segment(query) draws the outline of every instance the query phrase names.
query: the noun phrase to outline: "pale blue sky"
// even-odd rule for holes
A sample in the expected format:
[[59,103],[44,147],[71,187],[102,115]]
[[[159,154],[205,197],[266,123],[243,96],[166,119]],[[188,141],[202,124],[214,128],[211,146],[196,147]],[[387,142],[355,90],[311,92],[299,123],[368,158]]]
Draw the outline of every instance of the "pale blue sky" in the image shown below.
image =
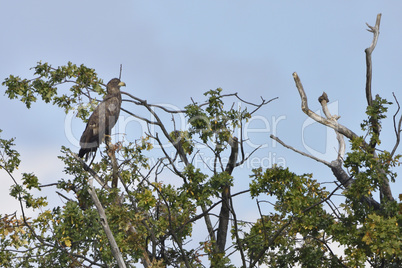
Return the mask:
[[[1,1],[0,6],[1,41],[0,46],[0,81],[12,74],[31,79],[33,73],[29,69],[38,61],[47,62],[55,66],[66,64],[68,61],[94,68],[105,82],[118,75],[119,65],[123,64],[122,80],[127,84],[127,91],[151,103],[162,103],[183,107],[190,103],[190,97],[202,101],[204,91],[222,86],[225,93],[237,92],[247,100],[257,102],[261,96],[266,99],[280,97],[258,113],[272,123],[272,118],[285,117],[278,125],[277,135],[287,143],[303,150],[303,141],[320,152],[325,153],[326,142],[337,145],[335,141],[325,141],[326,129],[316,124],[305,130],[306,137],[301,136],[303,124],[307,118],[300,110],[300,100],[291,75],[298,71],[308,95],[311,108],[316,111],[319,107],[317,100],[323,90],[327,92],[331,102],[335,102],[341,118],[340,122],[361,135],[360,123],[365,117],[365,60],[364,49],[370,45],[373,36],[366,29],[366,22],[374,26],[377,13],[383,13],[379,41],[373,56],[373,91],[392,101],[392,91],[402,100],[400,80],[402,56],[401,48],[402,40],[402,2],[397,1],[153,1]],[[24,105],[15,100],[8,100],[2,92],[0,99],[2,138],[14,137],[23,159],[22,171],[35,171],[46,182],[57,181],[61,176],[61,164],[56,157],[62,144],[78,151],[65,135],[65,113],[40,101],[27,110]],[[266,157],[271,153],[286,160],[286,165],[298,173],[314,172],[319,181],[334,181],[331,171],[320,164],[277,146],[273,147],[268,133],[255,134],[256,142],[266,143],[270,146],[260,152],[259,157]],[[389,119],[383,129],[383,149],[391,150],[395,139],[391,123]],[[0,173],[2,185],[0,199],[4,199],[11,181],[4,173]],[[79,136],[85,127],[77,118],[74,122],[73,132]],[[18,207],[10,206],[6,211],[0,210],[0,215]],[[395,197],[402,191],[396,187],[393,192]],[[390,118],[396,109],[394,105],[390,110]],[[246,174],[243,187],[249,182]],[[138,114],[147,115],[143,110]]]

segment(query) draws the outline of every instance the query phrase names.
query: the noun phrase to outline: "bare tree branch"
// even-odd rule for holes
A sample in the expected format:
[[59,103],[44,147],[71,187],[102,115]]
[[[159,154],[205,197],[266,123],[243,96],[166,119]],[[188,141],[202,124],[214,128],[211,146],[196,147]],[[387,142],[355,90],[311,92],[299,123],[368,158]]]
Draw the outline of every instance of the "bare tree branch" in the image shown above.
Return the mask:
[[396,124],[396,117],[400,110],[400,106],[398,101],[394,93],[393,92],[393,96],[396,102],[398,107],[396,112],[393,117],[394,130],[395,132],[396,138],[396,142],[393,149],[391,153],[391,157],[393,157],[395,153],[397,148],[398,148],[400,141],[400,135],[402,130],[401,129],[402,119],[402,115],[401,115],[398,123],[398,127]]
[[307,97],[302,84],[299,77],[295,71],[293,75],[295,83],[300,95],[302,104],[301,103],[301,108],[304,113],[317,122],[318,122],[335,130],[347,137],[347,138],[351,140],[359,136],[346,127],[342,125],[337,122],[334,122],[331,120],[326,119],[315,113],[311,110],[309,109],[308,104]]
[[126,266],[122,256],[119,248],[116,242],[109,226],[107,220],[106,214],[101,203],[98,198],[94,187],[93,184],[93,179],[91,176],[88,180],[88,183],[90,187],[88,190],[92,200],[97,208],[98,214],[100,218],[100,222],[107,237],[111,248],[111,251],[118,264],[118,268],[125,268]]
[[[343,135],[352,140],[358,136],[352,131],[346,127],[342,125],[337,122],[338,116],[332,116],[329,111],[327,107],[328,97],[325,92],[319,99],[323,109],[324,113],[328,118],[325,118],[315,113],[309,109],[308,104],[307,96],[305,92],[299,77],[296,72],[293,75],[295,82],[297,88],[301,98],[301,108],[304,113],[317,122],[322,124],[335,130],[339,135]],[[337,179],[342,185],[349,188],[353,181],[347,173],[343,170],[342,165],[342,157],[344,153],[344,146],[342,143],[342,137],[337,136],[339,143],[339,148],[338,155],[337,159],[331,162],[331,163],[307,154],[285,144],[274,136],[270,137],[276,140],[276,138],[279,143],[287,148],[291,149],[298,153],[313,159],[326,165],[331,168],[333,173]],[[380,204],[370,197],[366,197],[363,201],[368,203],[368,204],[376,209],[380,209]],[[363,141],[363,146],[367,148],[368,144]]]
[[[341,116],[337,115],[332,116],[328,108],[327,104],[329,101],[327,94],[324,91],[323,94],[319,97],[318,101],[320,102],[323,111],[328,120],[332,120],[337,125],[337,121],[340,117]],[[338,155],[337,159],[342,160],[344,157],[345,152],[346,148],[345,142],[342,134],[340,134],[335,128],[335,131],[339,145],[338,151]]]
[[112,233],[108,224],[106,215],[102,205],[99,200],[96,193],[95,189],[93,185],[93,178],[95,178],[99,184],[103,185],[106,189],[110,189],[105,182],[97,176],[96,172],[87,166],[85,162],[74,153],[70,152],[73,157],[80,162],[83,166],[88,168],[87,170],[91,173],[92,177],[88,178],[88,183],[90,187],[88,190],[88,192],[97,209],[100,218],[100,222],[102,226],[110,244],[112,253],[118,263],[119,267],[126,267],[123,258],[119,249]]
[[[366,87],[365,89],[368,106],[373,106],[372,87],[372,60],[371,55],[375,48],[378,40],[381,15],[382,14],[377,15],[376,25],[373,27],[366,23],[368,27],[368,31],[373,33],[373,40],[370,46],[365,50],[366,56]],[[374,135],[371,138],[370,143],[371,151],[374,152],[379,137],[380,131],[380,125],[378,119],[371,116],[369,119]]]
[[[90,184],[90,188],[88,191],[98,211],[99,217],[100,215],[102,227],[105,229],[109,228],[110,233],[109,234],[105,232],[108,237],[111,235],[113,236],[108,225],[106,221],[101,220],[106,219],[106,215],[100,202],[96,194],[92,178],[89,178],[88,181]],[[94,170],[87,166],[85,162],[74,153],[70,152],[70,153],[75,159],[81,163],[84,167],[92,176],[92,177],[96,179],[99,184],[103,186],[107,190],[112,189],[98,176]],[[142,261],[145,267],[150,267],[151,263],[147,254],[147,252],[144,248],[143,252],[143,256]],[[131,222],[127,222],[128,230],[131,234],[136,235],[137,233]],[[113,237],[113,240],[109,240],[109,241],[113,255],[116,259],[117,252],[113,252],[113,247],[111,243],[116,244]],[[120,268],[125,266],[120,266],[121,262],[117,259]],[[122,201],[119,199],[116,200],[120,203]],[[121,180],[122,184],[125,182]],[[119,249],[117,249],[121,256]],[[99,203],[97,205],[95,201]],[[103,224],[106,222],[107,225]],[[100,209],[103,211],[99,211]]]
[[277,137],[273,135],[270,135],[270,138],[276,141],[286,148],[293,150],[293,151],[302,155],[310,158],[316,161],[324,164],[329,167],[331,167],[331,163],[328,162],[324,160],[318,158],[314,156],[303,152],[293,147],[286,144],[281,140]]
[[132,116],[141,120],[147,123],[148,124],[159,125],[158,123],[145,118],[139,116],[134,114],[123,108],[121,108],[121,110]]
[[[379,13],[376,19],[376,23],[374,27],[366,23],[369,32],[373,33],[373,40],[370,46],[365,49],[366,57],[366,97],[368,106],[373,106],[372,89],[372,62],[371,55],[375,48],[378,40],[379,32],[381,17],[381,13]],[[380,135],[380,124],[377,118],[370,116],[369,120],[373,133],[369,145],[370,150],[369,153],[373,153],[376,158],[375,149],[376,145],[378,144],[378,140]],[[381,201],[385,200],[390,201],[394,200],[390,187],[388,178],[383,170],[380,170],[380,173],[383,174],[383,181],[380,187],[380,197]]]
[[163,106],[154,104],[148,104],[146,100],[143,100],[128,93],[123,91],[121,91],[121,94],[124,94],[135,100],[136,101],[124,99],[121,101],[126,102],[130,102],[136,104],[136,105],[145,106],[144,104],[146,104],[146,106],[158,108],[163,110],[166,112],[174,114],[175,113],[184,113],[187,111],[183,110],[171,110]]
[[372,95],[371,91],[372,75],[372,64],[371,55],[376,46],[378,40],[380,23],[381,18],[381,14],[380,12],[377,16],[376,23],[374,27],[366,23],[369,29],[367,29],[368,31],[373,33],[373,40],[370,46],[371,47],[369,47],[365,49],[366,57],[366,64],[367,68],[366,73],[366,96],[368,105],[371,106],[372,104]]
[[68,201],[73,201],[71,199],[62,194],[58,191],[55,191],[58,195]]

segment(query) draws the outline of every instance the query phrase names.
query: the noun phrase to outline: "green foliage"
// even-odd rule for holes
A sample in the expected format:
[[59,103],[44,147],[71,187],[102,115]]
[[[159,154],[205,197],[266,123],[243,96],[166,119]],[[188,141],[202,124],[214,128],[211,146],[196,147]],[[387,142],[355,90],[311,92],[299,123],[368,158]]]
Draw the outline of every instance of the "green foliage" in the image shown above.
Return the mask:
[[221,152],[224,148],[224,143],[226,143],[236,127],[240,127],[242,121],[250,118],[252,116],[247,111],[247,109],[243,110],[238,110],[232,109],[226,110],[224,109],[223,96],[221,95],[222,89],[218,87],[218,89],[209,91],[203,94],[208,97],[207,105],[205,109],[195,103],[189,105],[185,107],[189,123],[191,127],[188,132],[191,138],[194,134],[198,134],[203,143],[207,143],[208,141],[212,140],[216,143],[218,152]]
[[[46,197],[34,198],[32,194],[28,191],[32,188],[39,189],[39,185],[38,178],[32,173],[23,173],[22,176],[23,185],[25,185],[27,189],[26,189],[21,185],[18,184],[12,174],[18,167],[20,163],[20,154],[13,148],[14,144],[14,138],[8,139],[9,140],[0,138],[0,169],[4,169],[12,178],[14,182],[10,189],[10,195],[15,198],[19,201],[24,203],[27,208],[38,208],[47,205]],[[0,134],[2,131],[0,129]]]
[[352,151],[347,154],[347,158],[345,160],[345,167],[349,168],[351,174],[355,179],[354,187],[359,189],[352,195],[358,199],[364,196],[370,196],[374,191],[378,190],[384,179],[384,175],[388,175],[392,182],[394,181],[397,174],[390,169],[400,164],[398,163],[399,156],[392,158],[388,151],[381,152],[377,155],[367,152],[366,146],[363,138],[359,137],[352,141]]
[[[182,149],[190,164],[176,165],[166,152],[153,147],[152,139],[160,141],[152,132],[136,141],[118,142],[111,150],[104,149],[90,167],[97,177],[96,193],[106,213],[109,225],[127,266],[149,261],[153,267],[204,267],[203,261],[208,258],[212,267],[235,267],[231,263],[231,249],[243,253],[246,264],[255,267],[265,264],[270,267],[363,267],[367,262],[374,267],[389,267],[402,265],[402,243],[401,239],[402,205],[396,201],[382,201],[378,210],[364,201],[378,193],[386,180],[394,182],[397,175],[393,169],[399,165],[399,155],[394,156],[386,150],[376,151],[375,146],[380,145],[379,133],[389,102],[377,96],[367,111],[368,119],[361,124],[369,139],[368,144],[362,136],[351,141],[351,149],[344,161],[353,181],[353,185],[343,192],[344,201],[338,206],[332,199],[335,193],[339,195],[338,187],[331,193],[310,174],[297,175],[288,168],[274,166],[265,170],[258,168],[251,171],[249,188],[245,190],[256,203],[255,212],[260,214],[254,222],[244,218],[235,207],[234,195],[229,197],[231,244],[224,253],[217,251],[216,230],[220,228],[219,208],[223,202],[222,195],[235,185],[235,175],[227,173],[223,159],[229,152],[229,141],[251,116],[246,108],[235,109],[225,101],[221,88],[204,93],[208,101],[202,104],[192,103],[184,108],[190,129],[172,131],[158,121],[155,125],[162,129],[166,139],[174,143],[173,152]],[[47,267],[50,263],[55,267],[79,267],[86,266],[116,267],[116,263],[89,192],[89,180],[94,178],[92,173],[85,170],[69,149],[63,146],[59,157],[64,163],[65,177],[60,179],[56,186],[63,201],[60,206],[49,205],[46,197],[41,196],[42,180],[32,173],[18,173],[21,183],[16,178],[21,156],[14,148],[14,139],[0,138],[0,167],[14,182],[9,194],[25,209],[35,209],[37,213],[31,218],[14,214],[0,215],[0,267]],[[104,94],[103,84],[93,69],[71,63],[55,68],[46,63],[39,63],[33,69],[35,78],[30,80],[12,76],[3,81],[8,98],[21,100],[28,108],[39,98],[68,112],[78,102],[78,116],[84,120],[89,116],[96,101],[89,94]],[[202,144],[213,158],[213,166],[204,169],[196,166],[192,160],[199,156],[196,144]],[[200,246],[192,248],[186,243],[199,237],[199,227],[212,224],[212,234],[205,232],[205,239],[198,241]],[[113,153],[118,163],[119,188],[108,187],[115,173],[110,158]],[[345,249],[341,256],[332,250],[339,244]],[[65,93],[61,93],[63,83],[70,85]],[[82,98],[88,98],[89,104],[82,104]],[[150,156],[158,156],[155,164]]]
[[[33,67],[34,73],[37,77],[33,79],[21,79],[20,77],[11,75],[1,84],[7,88],[5,94],[11,99],[18,99],[24,103],[28,109],[30,108],[33,102],[36,102],[38,97],[47,103],[51,102],[59,107],[64,109],[66,113],[80,100],[82,94],[89,94],[91,91],[100,94],[105,94],[105,90],[101,86],[103,81],[97,77],[95,70],[82,65],[78,66],[69,62],[65,66],[53,67],[47,63],[38,62],[37,66]],[[70,94],[58,94],[58,86],[71,82],[73,85],[69,88]]]
[[400,228],[398,222],[401,222],[401,217],[396,218],[396,217],[385,218],[375,214],[369,214],[365,222],[362,229],[365,233],[362,240],[369,247],[370,251],[378,254],[380,258],[391,259],[399,257],[396,256],[402,256],[402,238],[400,235]]
[[[333,217],[324,210],[322,203],[330,194],[309,174],[297,175],[281,167],[274,166],[274,167],[263,172],[261,168],[253,169],[252,181],[250,185],[250,193],[253,198],[261,197],[265,194],[277,198],[274,207],[275,213],[270,213],[261,217],[256,223],[252,225],[250,234],[245,234],[244,242],[247,246],[249,256],[251,260],[257,260],[260,253],[270,249],[259,262],[268,264],[271,266],[278,266],[291,267],[297,263],[319,267],[326,266],[322,264],[333,262],[327,250],[320,241],[326,232],[327,227],[334,223]],[[296,243],[298,235],[304,237],[302,245]]]
[[[0,169],[4,169],[9,172],[12,173],[16,168],[17,170],[20,163],[19,157],[21,155],[14,149],[11,148],[15,145],[14,142],[14,138],[9,139],[9,140],[0,138]],[[0,128],[0,133],[1,135],[2,131]]]
[[[399,164],[400,155],[393,156],[386,150],[378,152],[372,151],[371,144],[380,145],[378,129],[381,129],[381,119],[387,118],[385,114],[387,107],[383,106],[391,104],[377,95],[372,106],[368,106],[367,111],[368,118],[362,125],[363,130],[368,130],[367,134],[370,138],[370,144],[366,144],[364,137],[358,137],[351,141],[351,152],[347,153],[347,156],[344,162],[344,166],[349,169],[351,177],[354,179],[351,187],[345,193],[347,199],[345,204],[347,208],[353,210],[353,214],[361,216],[363,220],[370,214],[373,208],[369,208],[366,204],[361,204],[362,198],[372,198],[374,193],[379,191],[384,182],[389,180],[394,183],[397,174],[391,170]],[[386,215],[389,212],[383,211]]]
[[366,131],[371,143],[366,143],[364,137],[358,137],[351,141],[351,149],[344,162],[344,166],[349,169],[353,184],[344,193],[346,200],[341,206],[344,211],[336,222],[329,229],[336,241],[345,246],[345,260],[351,266],[364,266],[367,261],[374,267],[379,267],[385,264],[396,267],[402,263],[401,254],[402,246],[400,238],[402,230],[400,226],[402,219],[400,207],[396,201],[391,201],[383,198],[380,210],[374,208],[364,201],[368,198],[373,198],[375,193],[380,192],[383,184],[389,181],[394,182],[397,175],[393,170],[399,163],[400,155],[393,156],[386,150],[375,152],[371,146],[380,144],[379,135],[382,119],[386,118],[384,113],[388,110],[384,105],[392,104],[377,95],[372,106],[368,106],[367,111],[368,119],[362,123],[362,128]]
[[185,153],[191,155],[193,151],[194,147],[194,144],[188,131],[172,131],[170,134],[170,136],[173,140],[176,143],[180,143],[180,145],[183,149]]
[[283,211],[284,215],[292,212],[295,216],[303,213],[303,211],[317,202],[326,197],[328,193],[324,191],[325,187],[321,188],[319,183],[315,180],[313,180],[311,174],[306,174],[299,176],[282,167],[274,166],[274,167],[263,172],[261,168],[255,169],[253,170],[252,181],[250,185],[250,193],[253,198],[263,193],[270,195],[278,196],[280,198],[277,202],[276,210]]
[[[202,173],[200,169],[196,169],[193,165],[190,164],[190,165],[186,167],[185,171],[183,173],[187,180],[180,189],[185,192],[192,200],[208,200],[208,198],[211,194],[210,192],[211,190],[205,182],[208,177],[207,175]],[[207,202],[210,203],[211,201]]]
[[372,105],[367,106],[366,113],[367,114],[369,118],[368,120],[364,120],[360,127],[364,130],[368,128],[372,130],[373,126],[372,121],[373,123],[373,120],[378,122],[381,123],[381,120],[386,118],[386,113],[388,109],[389,108],[384,105],[390,105],[393,103],[391,102],[386,101],[388,100],[382,98],[378,95],[377,94],[374,100],[373,99]]

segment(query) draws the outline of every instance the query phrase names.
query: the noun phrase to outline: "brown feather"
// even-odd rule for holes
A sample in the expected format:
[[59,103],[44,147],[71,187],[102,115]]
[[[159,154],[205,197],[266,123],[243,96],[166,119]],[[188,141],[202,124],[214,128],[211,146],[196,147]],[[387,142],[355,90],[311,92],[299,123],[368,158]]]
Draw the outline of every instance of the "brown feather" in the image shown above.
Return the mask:
[[104,99],[96,108],[90,117],[88,121],[85,129],[82,135],[80,140],[80,144],[81,148],[79,152],[79,157],[83,157],[86,156],[86,162],[89,155],[95,152],[99,146],[103,141],[106,135],[110,135],[112,129],[116,123],[120,114],[121,100],[120,86],[125,86],[125,84],[118,79],[114,77],[107,85],[107,94]]

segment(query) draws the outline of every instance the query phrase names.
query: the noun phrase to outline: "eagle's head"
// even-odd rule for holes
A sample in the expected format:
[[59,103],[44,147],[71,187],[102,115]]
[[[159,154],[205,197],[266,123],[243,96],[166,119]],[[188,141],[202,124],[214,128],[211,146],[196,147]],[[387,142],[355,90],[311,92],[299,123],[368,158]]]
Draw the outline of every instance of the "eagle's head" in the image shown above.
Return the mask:
[[127,85],[123,82],[121,82],[118,78],[114,78],[108,82],[107,87],[107,93],[110,94],[119,94],[120,92],[120,88],[121,86],[125,86]]

